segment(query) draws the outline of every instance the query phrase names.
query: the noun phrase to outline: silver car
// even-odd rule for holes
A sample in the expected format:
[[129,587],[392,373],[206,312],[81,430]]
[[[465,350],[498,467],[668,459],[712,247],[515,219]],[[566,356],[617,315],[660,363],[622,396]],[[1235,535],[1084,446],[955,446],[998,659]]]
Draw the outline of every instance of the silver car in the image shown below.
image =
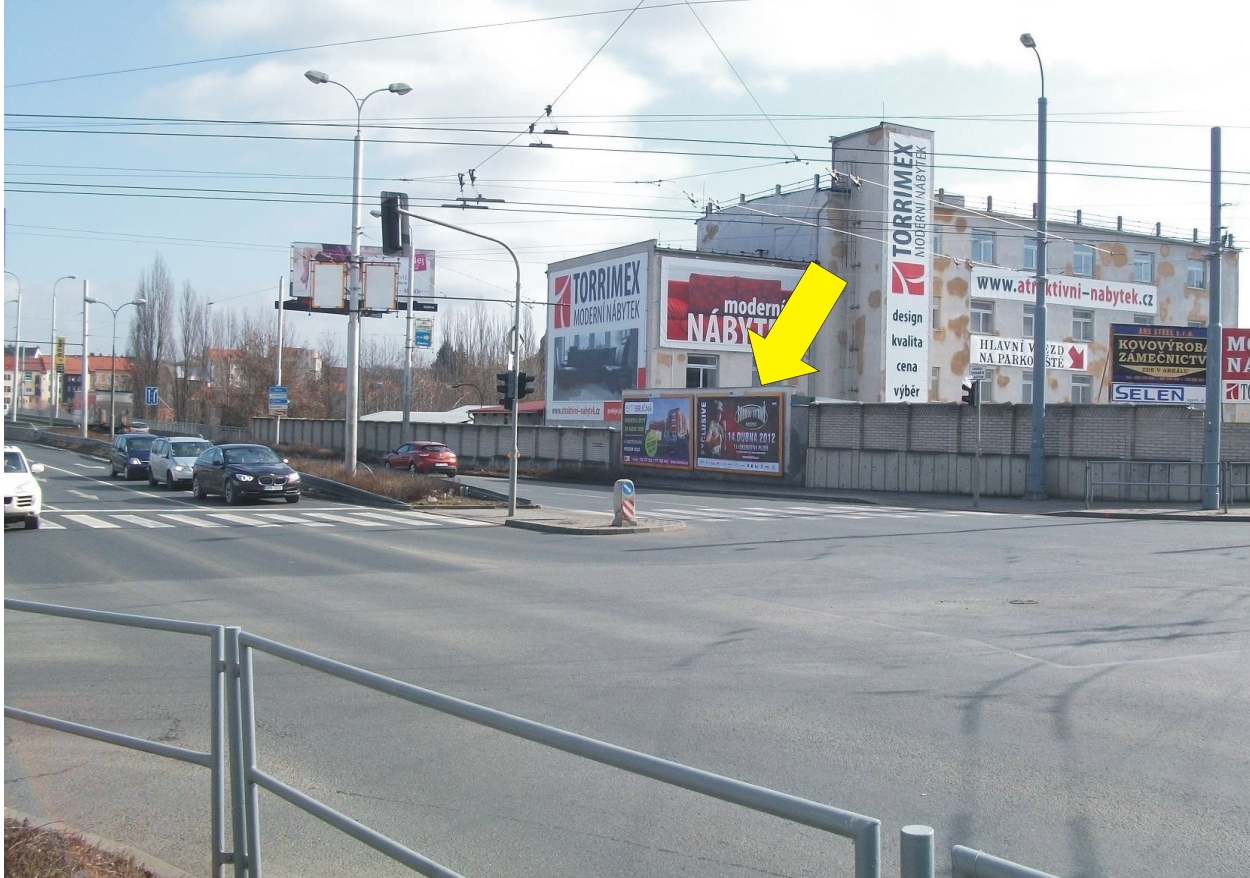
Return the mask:
[[196,459],[205,451],[211,447],[211,443],[200,437],[159,437],[154,442],[151,448],[149,482],[152,486],[164,485],[168,489],[190,486],[192,478],[192,467]]

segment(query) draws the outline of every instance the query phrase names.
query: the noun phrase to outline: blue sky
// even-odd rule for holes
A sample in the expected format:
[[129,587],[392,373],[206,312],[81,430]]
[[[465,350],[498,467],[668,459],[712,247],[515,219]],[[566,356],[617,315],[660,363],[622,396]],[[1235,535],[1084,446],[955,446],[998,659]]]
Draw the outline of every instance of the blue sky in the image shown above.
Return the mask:
[[[524,298],[543,300],[547,262],[658,236],[664,245],[693,248],[695,206],[827,174],[827,138],[890,119],[936,130],[938,187],[1027,209],[1035,197],[1037,62],[1017,37],[1032,31],[1045,61],[1050,112],[1051,207],[1208,233],[1209,127],[1223,126],[1225,223],[1238,238],[1250,224],[1250,111],[1237,11],[1211,3],[1219,28],[1197,7],[1168,18],[1128,11],[1116,3],[835,3],[783,0],[683,4],[648,0],[631,16],[629,0],[550,0],[404,4],[379,0],[196,0],[99,4],[30,0],[5,4],[5,267],[22,279],[24,339],[48,338],[52,282],[69,273],[90,279],[94,296],[118,305],[132,296],[140,274],[159,252],[180,286],[186,280],[220,308],[267,310],[288,267],[291,241],[349,242],[352,103],[339,88],[307,83],[302,72],[319,68],[360,94],[402,80],[415,88],[409,96],[376,95],[365,105],[364,120],[405,128],[366,127],[366,211],[383,188],[409,191],[420,208],[508,241],[522,258]],[[510,300],[514,275],[506,254],[474,239],[429,226],[416,232],[417,246],[438,250],[438,290],[454,297]],[[462,191],[508,201],[491,211],[448,212],[437,205],[462,193],[456,175],[474,167],[479,183]],[[72,342],[80,340],[80,286],[62,282],[57,324]],[[288,324],[304,342],[346,333],[341,318],[299,316]],[[541,137],[551,149],[530,148],[525,128],[534,121],[571,134]],[[402,320],[365,320],[365,336],[402,336]],[[1243,285],[1241,324],[1250,326],[1250,300]],[[5,338],[12,337],[13,306],[6,308]],[[377,243],[377,222],[366,218],[366,233]],[[276,51],[353,40],[351,45]]]

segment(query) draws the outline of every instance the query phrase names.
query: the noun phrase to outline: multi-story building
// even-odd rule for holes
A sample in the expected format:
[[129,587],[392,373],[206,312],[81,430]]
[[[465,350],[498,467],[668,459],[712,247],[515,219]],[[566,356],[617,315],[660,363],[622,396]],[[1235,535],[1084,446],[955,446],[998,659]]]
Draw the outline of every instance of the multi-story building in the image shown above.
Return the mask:
[[[932,132],[891,123],[832,139],[834,177],[817,176],[811,184],[718,207],[711,204],[697,224],[699,252],[818,263],[849,283],[811,348],[807,360],[820,371],[800,381],[810,395],[860,401],[957,402],[971,362],[993,362],[986,400],[1025,403],[1033,400],[1030,361],[1037,252],[1035,206],[1017,211],[947,193],[934,186]],[[1051,209],[1048,219],[1047,274],[1048,402],[1108,402],[1110,395],[1109,334],[1113,323],[1206,326],[1211,251],[1199,230],[1186,231]],[[1238,250],[1228,248],[1222,253],[1222,324],[1237,326]]]

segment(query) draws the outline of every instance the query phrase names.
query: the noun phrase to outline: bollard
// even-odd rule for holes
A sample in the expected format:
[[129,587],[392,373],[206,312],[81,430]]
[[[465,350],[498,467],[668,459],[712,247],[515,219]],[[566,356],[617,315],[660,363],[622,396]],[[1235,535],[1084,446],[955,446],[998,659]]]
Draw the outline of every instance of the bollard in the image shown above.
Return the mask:
[[636,525],[635,504],[635,488],[633,482],[627,479],[620,479],[614,483],[614,517],[612,525],[616,527],[627,526],[632,526]]
[[909,825],[902,828],[900,832],[900,878],[935,878],[934,830],[930,827],[922,825]]

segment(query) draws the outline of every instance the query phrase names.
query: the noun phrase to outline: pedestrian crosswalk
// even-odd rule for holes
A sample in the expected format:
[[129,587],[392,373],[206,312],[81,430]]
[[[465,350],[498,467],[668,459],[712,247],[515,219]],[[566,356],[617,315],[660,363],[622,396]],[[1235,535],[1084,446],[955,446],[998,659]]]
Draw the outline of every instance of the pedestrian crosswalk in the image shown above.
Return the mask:
[[808,519],[813,518],[851,520],[931,518],[946,518],[987,515],[992,514],[969,510],[924,509],[854,504],[822,504],[818,505],[750,506],[719,506],[691,505],[648,507],[639,510],[640,517],[706,522],[757,521],[784,519]]
[[460,517],[404,510],[380,511],[347,508],[342,510],[304,510],[298,513],[245,510],[234,512],[210,512],[199,509],[189,509],[184,512],[165,512],[157,510],[145,510],[127,513],[102,511],[71,513],[45,509],[41,519],[41,528],[45,530],[91,529],[95,530],[189,528],[311,528],[391,529],[402,527],[421,529],[441,526],[472,527],[491,526],[492,522]]

